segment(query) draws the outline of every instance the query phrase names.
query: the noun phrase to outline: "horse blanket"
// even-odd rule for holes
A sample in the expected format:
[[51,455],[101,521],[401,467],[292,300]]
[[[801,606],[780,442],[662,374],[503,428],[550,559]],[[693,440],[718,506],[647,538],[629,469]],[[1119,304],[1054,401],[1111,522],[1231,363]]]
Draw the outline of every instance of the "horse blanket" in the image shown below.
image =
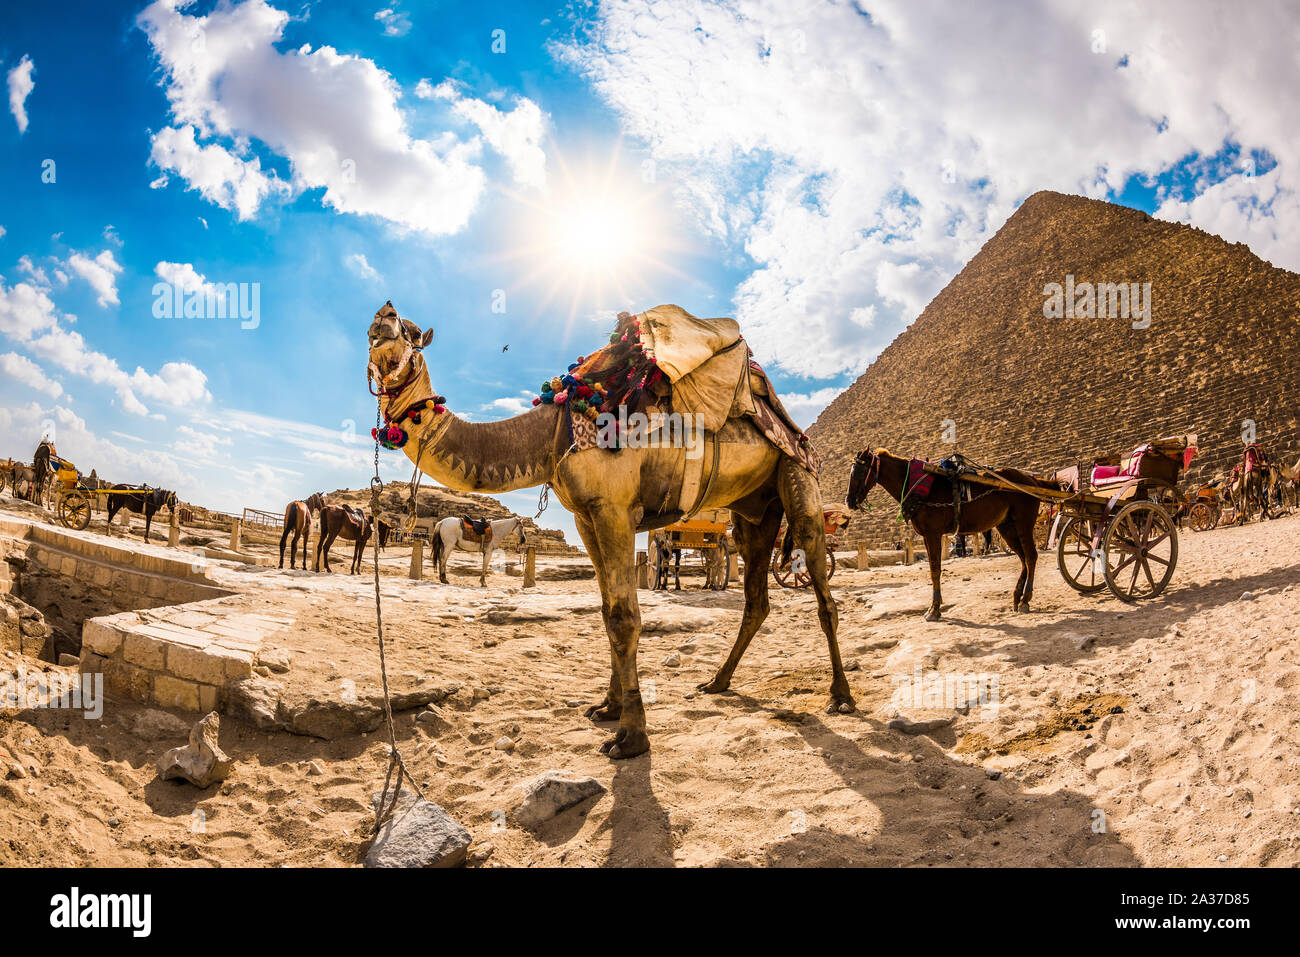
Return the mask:
[[467,541],[475,543],[490,543],[494,534],[490,521],[485,519],[474,519],[462,518],[462,538]]

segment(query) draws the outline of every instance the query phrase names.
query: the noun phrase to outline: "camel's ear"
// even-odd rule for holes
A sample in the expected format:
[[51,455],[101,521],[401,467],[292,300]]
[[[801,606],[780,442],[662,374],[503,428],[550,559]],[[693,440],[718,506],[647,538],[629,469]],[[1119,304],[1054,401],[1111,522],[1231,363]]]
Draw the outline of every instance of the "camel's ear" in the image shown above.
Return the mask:
[[419,348],[423,349],[431,343],[434,337],[434,331],[432,326],[426,329],[420,338]]

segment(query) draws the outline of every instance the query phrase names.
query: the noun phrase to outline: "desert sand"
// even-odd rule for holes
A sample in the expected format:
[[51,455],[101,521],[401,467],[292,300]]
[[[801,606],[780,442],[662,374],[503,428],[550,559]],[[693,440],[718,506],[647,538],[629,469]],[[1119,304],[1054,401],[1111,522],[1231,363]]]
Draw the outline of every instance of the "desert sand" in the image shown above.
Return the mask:
[[[407,579],[404,550],[386,552],[381,587],[392,683],[399,690],[431,681],[457,690],[432,708],[397,715],[398,742],[427,795],[471,831],[470,866],[981,865],[1129,865],[1292,866],[1300,863],[1300,666],[1295,647],[1300,618],[1299,516],[1276,521],[1182,536],[1178,570],[1164,597],[1139,605],[1075,593],[1062,582],[1053,555],[1041,552],[1032,614],[1009,610],[1018,563],[1007,554],[945,562],[943,622],[922,621],[930,590],[924,565],[839,570],[832,582],[857,713],[826,715],[829,665],[811,593],[772,588],[772,612],[725,695],[696,693],[724,658],[741,617],[742,591],[710,592],[690,577],[680,592],[640,592],[646,628],[639,651],[652,748],[648,756],[612,763],[597,750],[613,727],[594,725],[582,711],[604,694],[609,660],[594,580],[544,580],[528,591],[500,566],[481,589],[473,556],[458,552],[450,585]],[[59,711],[0,711],[0,755],[32,770],[0,781],[0,865],[359,865],[373,826],[368,796],[382,784],[388,754],[384,731],[327,741],[222,721],[221,744],[236,764],[228,780],[207,790],[157,778],[157,755],[185,741],[146,705],[110,700],[102,722]],[[226,563],[224,579],[297,619],[283,643],[292,654],[291,678],[324,692],[349,679],[363,692],[379,685],[370,558],[359,577]],[[509,821],[523,782],[550,768],[595,777],[609,789],[530,832]],[[990,704],[900,700],[900,687],[932,674],[997,681]],[[938,725],[915,735],[887,725],[902,719]]]

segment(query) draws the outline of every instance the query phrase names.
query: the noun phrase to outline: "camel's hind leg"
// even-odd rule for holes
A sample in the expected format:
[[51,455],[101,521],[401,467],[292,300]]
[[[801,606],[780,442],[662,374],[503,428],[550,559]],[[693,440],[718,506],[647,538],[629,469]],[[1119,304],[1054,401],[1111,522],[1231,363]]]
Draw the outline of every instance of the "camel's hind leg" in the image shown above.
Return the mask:
[[830,592],[827,568],[823,509],[820,490],[814,477],[790,458],[783,456],[778,466],[778,488],[796,547],[803,550],[807,567],[817,599],[819,620],[827,639],[832,668],[831,698],[827,708],[827,714],[853,712],[855,705],[844,670],[837,641],[838,611]]
[[744,562],[744,580],[745,606],[739,633],[728,657],[712,680],[699,686],[699,690],[706,693],[720,693],[728,689],[735,670],[753,637],[769,613],[768,574],[774,542],[778,532],[783,512],[778,503],[773,502],[759,523],[749,522],[733,512],[733,535]]
[[644,707],[640,691],[637,670],[637,658],[641,621],[635,581],[635,530],[628,514],[620,508],[608,507],[591,516],[578,519],[576,524],[590,555],[597,556],[596,569],[602,596],[602,611],[611,649],[612,669],[609,701],[611,705],[616,695],[620,703],[619,727],[614,737],[601,746],[601,751],[613,759],[632,757],[649,750],[649,741],[646,731]]

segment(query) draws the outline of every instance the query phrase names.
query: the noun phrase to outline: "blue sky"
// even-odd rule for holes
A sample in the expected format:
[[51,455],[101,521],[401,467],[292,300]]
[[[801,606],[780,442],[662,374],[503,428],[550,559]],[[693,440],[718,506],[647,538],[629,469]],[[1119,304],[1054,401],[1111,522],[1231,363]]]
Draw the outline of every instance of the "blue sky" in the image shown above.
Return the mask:
[[[1297,268],[1297,138],[1280,89],[1295,89],[1297,17],[1282,4],[1258,3],[1244,16],[1214,2],[1155,8],[1139,17],[1124,7],[978,5],[866,4],[869,16],[844,4],[580,4],[195,2],[164,3],[7,4],[0,13],[0,55],[9,109],[0,128],[0,455],[24,458],[51,427],[63,455],[116,480],[175,487],[184,498],[220,508],[281,508],[289,498],[367,483],[374,404],[365,389],[365,325],[384,300],[437,335],[429,353],[435,385],[459,414],[482,421],[520,409],[539,382],[600,343],[618,311],[673,301],[700,315],[734,315],[798,418],[808,425],[1035,189],[1049,188],[1112,199],[1242,241],[1279,265]],[[208,283],[257,284],[260,309],[254,329],[232,319],[156,318],[154,287],[165,280],[189,289]],[[405,456],[383,453],[385,479],[410,477]],[[1233,67],[1222,49],[1251,48],[1251,69]],[[529,515],[535,491],[504,498]],[[1179,68],[1182,59],[1219,64],[1197,75]],[[542,521],[573,531],[556,505]]]

